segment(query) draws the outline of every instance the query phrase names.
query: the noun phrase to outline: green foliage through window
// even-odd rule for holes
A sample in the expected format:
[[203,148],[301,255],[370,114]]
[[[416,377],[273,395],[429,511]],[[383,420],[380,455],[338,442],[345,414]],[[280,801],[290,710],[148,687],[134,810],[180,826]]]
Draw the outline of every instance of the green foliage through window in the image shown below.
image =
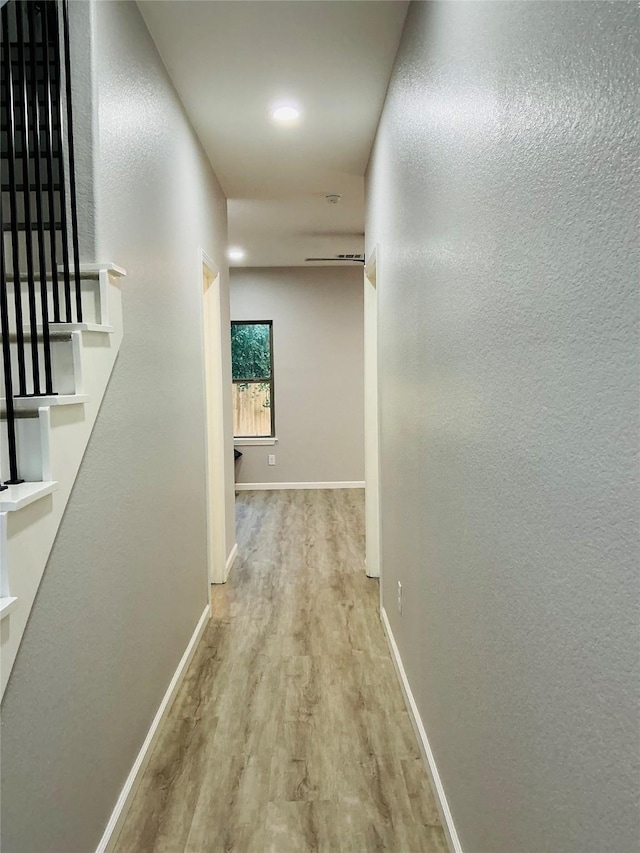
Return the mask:
[[245,324],[241,323],[231,323],[232,376],[234,381],[245,379],[259,379],[268,380],[271,376],[271,347],[270,343],[271,325],[266,323]]
[[239,322],[233,321],[231,327],[232,371],[233,387],[234,433],[235,437],[275,437],[275,428],[273,402],[272,329],[272,322]]

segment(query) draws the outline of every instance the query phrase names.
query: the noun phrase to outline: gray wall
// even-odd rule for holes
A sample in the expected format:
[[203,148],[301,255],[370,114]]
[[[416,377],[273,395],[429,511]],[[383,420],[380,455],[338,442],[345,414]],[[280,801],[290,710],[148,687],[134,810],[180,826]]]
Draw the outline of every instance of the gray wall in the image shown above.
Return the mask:
[[[240,447],[243,456],[238,465],[238,483],[364,481],[364,411],[363,272],[359,267],[277,268],[237,268],[231,270],[231,319],[273,320],[277,446]],[[276,456],[276,466],[269,467],[267,457],[273,452]]]
[[[635,202],[638,12],[630,3],[414,3],[410,9],[368,173],[367,252],[379,245],[381,439],[383,592],[386,607],[438,765],[465,853],[633,853],[639,839],[637,689],[638,683],[637,280]],[[396,613],[396,581],[404,585],[404,613]]]
[[226,201],[192,130],[134,3],[96,3],[94,55],[99,98],[100,138],[94,161],[97,176],[99,260],[111,260],[128,268],[123,290],[125,336],[115,370],[39,591],[2,706],[2,850],[11,853],[84,853],[94,850],[163,695],[207,602],[203,369],[201,353],[200,278],[196,253],[200,245],[222,263],[226,234]]
[[[74,3],[69,17],[71,54],[73,58],[71,68],[76,190],[76,204],[79,226],[79,252],[81,262],[94,262],[96,258],[96,222],[97,206],[96,202],[97,178],[94,169],[97,164],[98,102],[94,94],[95,77],[93,63],[94,55],[92,38],[86,35],[91,32],[94,4],[90,2]],[[66,176],[68,203],[70,198],[68,187],[69,177],[68,172]]]

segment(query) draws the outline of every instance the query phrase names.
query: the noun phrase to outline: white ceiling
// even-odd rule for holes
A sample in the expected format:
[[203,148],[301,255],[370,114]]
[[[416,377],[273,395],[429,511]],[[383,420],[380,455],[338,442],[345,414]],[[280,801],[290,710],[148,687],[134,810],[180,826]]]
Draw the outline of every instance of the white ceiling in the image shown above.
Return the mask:
[[[244,247],[247,259],[236,265],[265,266],[304,265],[305,258],[363,251],[364,211],[364,174],[408,5],[404,0],[174,0],[141,0],[141,12],[229,200],[229,244]],[[270,107],[281,102],[294,102],[301,107],[302,116],[294,125],[278,125],[270,118]],[[331,192],[343,195],[338,205],[328,204],[323,197]]]

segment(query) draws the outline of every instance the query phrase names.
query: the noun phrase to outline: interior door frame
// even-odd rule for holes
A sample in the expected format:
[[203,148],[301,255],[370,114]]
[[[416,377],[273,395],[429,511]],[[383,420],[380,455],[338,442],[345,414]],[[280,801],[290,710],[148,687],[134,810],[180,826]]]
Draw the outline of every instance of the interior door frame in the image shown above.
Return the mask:
[[381,578],[380,527],[379,429],[378,382],[378,301],[379,247],[375,246],[365,264],[364,271],[364,344],[365,426],[365,497],[366,575],[373,578]]
[[202,321],[203,377],[205,404],[206,485],[207,542],[207,560],[209,588],[211,583],[224,583],[226,579],[226,521],[224,415],[223,392],[223,339],[221,301],[221,284],[219,267],[201,247],[198,252],[198,265],[200,285]]

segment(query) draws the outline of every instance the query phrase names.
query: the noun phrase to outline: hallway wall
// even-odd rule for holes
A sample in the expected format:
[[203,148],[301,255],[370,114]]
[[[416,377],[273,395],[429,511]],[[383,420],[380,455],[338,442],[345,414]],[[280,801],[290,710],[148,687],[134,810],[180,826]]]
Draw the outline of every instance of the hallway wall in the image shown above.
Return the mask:
[[[236,320],[273,320],[275,403],[276,431],[278,442],[275,446],[243,446],[239,448],[243,454],[237,469],[239,483],[360,482],[364,481],[364,357],[363,272],[360,264],[355,267],[231,268],[231,319]],[[268,466],[268,454],[276,454],[276,466]]]
[[[55,544],[4,699],[2,711],[2,849],[10,853],[87,853],[94,850],[173,674],[207,602],[205,491],[204,391],[200,317],[201,281],[197,249],[201,246],[223,267],[223,308],[228,319],[228,281],[224,256],[226,241],[226,201],[134,3],[92,3],[93,65],[99,98],[100,133],[92,156],[96,175],[98,260],[121,263],[129,274],[122,284],[125,336],[111,381]],[[229,479],[231,546],[234,540],[233,481]],[[70,15],[79,10],[85,16],[89,4],[71,4]],[[231,439],[227,454],[232,479]]]
[[[383,600],[436,760],[465,853],[633,853],[639,836],[637,704],[638,630],[637,303],[636,199],[638,11],[631,3],[412,3],[387,97],[368,173],[367,254],[378,245]],[[404,613],[398,615],[395,600],[398,579],[404,588]]]

